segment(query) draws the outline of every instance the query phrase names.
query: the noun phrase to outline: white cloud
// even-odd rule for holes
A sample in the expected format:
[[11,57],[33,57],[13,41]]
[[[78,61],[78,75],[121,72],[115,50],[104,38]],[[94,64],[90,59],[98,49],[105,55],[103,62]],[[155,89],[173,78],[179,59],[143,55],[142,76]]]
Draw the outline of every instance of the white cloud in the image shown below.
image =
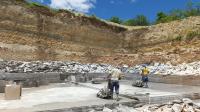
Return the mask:
[[94,2],[95,4],[96,0],[51,0],[51,2],[50,7],[58,9],[67,9],[76,10],[76,11],[85,13],[89,12],[90,9],[94,7]]

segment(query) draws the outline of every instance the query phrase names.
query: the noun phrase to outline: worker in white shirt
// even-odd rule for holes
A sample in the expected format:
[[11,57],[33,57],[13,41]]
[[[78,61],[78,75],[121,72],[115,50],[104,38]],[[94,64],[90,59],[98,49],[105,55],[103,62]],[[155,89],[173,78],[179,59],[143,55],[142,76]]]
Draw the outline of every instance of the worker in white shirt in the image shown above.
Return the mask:
[[120,85],[119,84],[119,79],[120,81],[123,75],[121,71],[122,70],[117,69],[113,69],[111,72],[111,86],[112,84],[111,89],[111,98],[113,98],[113,93],[115,88],[115,92],[117,96],[117,100],[119,100],[119,96],[118,98],[119,94],[119,89]]

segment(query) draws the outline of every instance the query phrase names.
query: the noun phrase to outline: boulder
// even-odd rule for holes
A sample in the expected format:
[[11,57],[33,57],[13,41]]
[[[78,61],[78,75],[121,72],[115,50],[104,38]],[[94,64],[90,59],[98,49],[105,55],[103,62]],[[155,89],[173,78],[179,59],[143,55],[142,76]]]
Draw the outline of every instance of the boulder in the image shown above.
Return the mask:
[[112,112],[112,110],[106,107],[104,107],[103,112]]
[[178,104],[174,104],[172,107],[172,110],[175,112],[182,112],[183,108],[182,105]]
[[183,104],[193,105],[193,101],[191,99],[187,98],[183,98],[182,101],[185,103]]
[[173,99],[172,104],[180,104],[184,102],[180,100],[179,100],[174,100]]
[[6,81],[4,80],[0,80],[0,93],[4,93],[5,91]]

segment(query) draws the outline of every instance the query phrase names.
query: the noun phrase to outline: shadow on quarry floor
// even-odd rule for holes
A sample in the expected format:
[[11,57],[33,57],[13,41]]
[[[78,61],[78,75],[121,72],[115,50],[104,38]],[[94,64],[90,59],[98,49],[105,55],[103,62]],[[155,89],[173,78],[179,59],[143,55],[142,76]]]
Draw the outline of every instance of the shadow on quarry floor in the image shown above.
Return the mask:
[[[22,112],[43,111],[47,110],[64,109],[78,107],[83,107],[97,105],[102,105],[118,103],[133,102],[136,104],[140,102],[137,101],[124,96],[120,98],[122,98],[123,99],[118,102],[114,100],[108,100],[100,99],[96,97],[96,93],[98,92],[98,88],[102,88],[107,85],[105,84],[107,83],[97,84],[85,83],[81,83],[82,86],[78,86],[66,84],[62,83],[63,84],[52,84],[47,86],[43,86],[36,88],[27,88],[23,89],[23,91],[21,100],[11,101],[5,101],[3,97],[4,95],[5,94],[0,94],[0,112]],[[196,86],[187,86],[168,84],[155,83],[151,83],[149,84],[150,88],[141,88],[133,87],[131,86],[131,82],[127,81],[122,81],[120,87],[120,91],[121,95],[133,96],[137,96],[139,94],[144,94],[149,93],[149,99],[151,99],[145,102],[147,103],[160,102],[168,101],[184,97],[195,97],[193,94],[195,94],[200,93],[200,88]],[[198,100],[197,95],[196,97]]]

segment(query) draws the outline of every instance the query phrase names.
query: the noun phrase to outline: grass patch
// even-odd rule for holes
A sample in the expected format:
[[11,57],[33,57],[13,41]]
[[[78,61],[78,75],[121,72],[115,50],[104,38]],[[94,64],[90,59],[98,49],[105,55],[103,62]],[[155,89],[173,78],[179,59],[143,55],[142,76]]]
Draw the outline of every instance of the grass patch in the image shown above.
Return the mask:
[[89,17],[96,20],[101,21],[98,17],[93,14]]
[[15,0],[18,2],[27,2],[24,0]]
[[191,31],[193,32],[189,32],[186,36],[186,40],[190,41],[191,40],[195,38],[195,37],[200,38],[200,32],[196,31]]
[[180,35],[179,35],[174,39],[177,41],[181,41],[183,37]]
[[27,4],[27,8],[28,7],[38,12],[49,15],[53,16],[54,15],[59,12],[57,11],[59,10],[55,9],[49,7],[36,2],[28,2]]
[[43,5],[35,2],[32,2],[28,4],[28,6],[33,7],[39,7],[48,8],[49,10],[49,7]]

